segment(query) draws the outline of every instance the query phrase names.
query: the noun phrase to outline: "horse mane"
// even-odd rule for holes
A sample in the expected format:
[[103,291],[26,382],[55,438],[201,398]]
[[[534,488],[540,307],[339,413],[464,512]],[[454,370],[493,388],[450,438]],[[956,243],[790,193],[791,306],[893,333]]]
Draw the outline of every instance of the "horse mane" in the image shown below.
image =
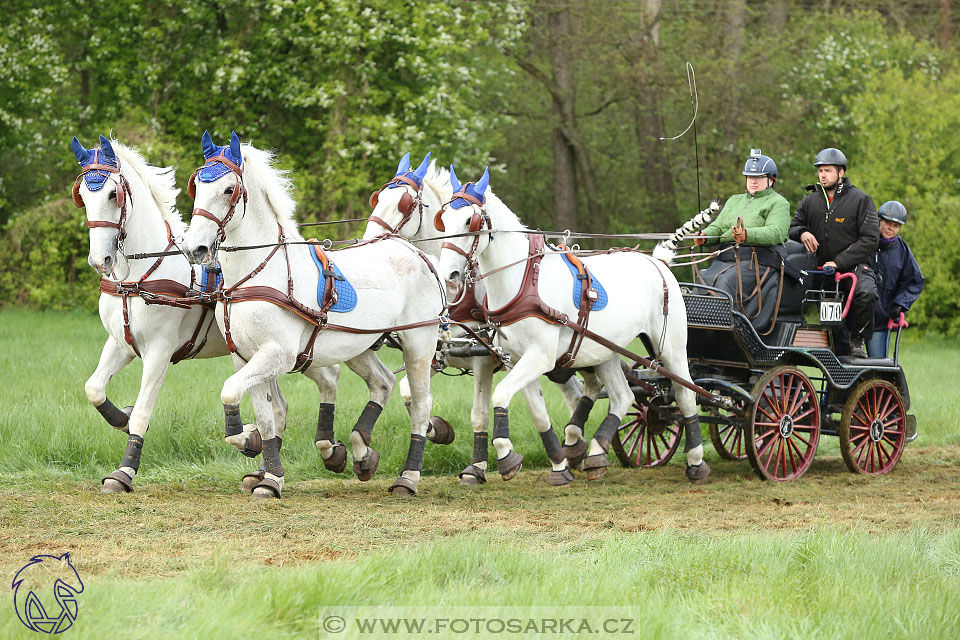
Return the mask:
[[297,223],[293,216],[297,205],[292,196],[293,184],[289,177],[290,171],[278,169],[275,165],[275,153],[267,150],[257,149],[249,143],[242,143],[241,148],[243,163],[243,177],[246,188],[252,192],[260,191],[272,209],[279,224],[288,238],[300,238]]
[[450,176],[449,169],[437,166],[435,160],[431,160],[430,166],[423,180],[424,186],[432,190],[442,203],[446,203],[452,195],[452,187],[450,181]]
[[506,206],[492,190],[488,188],[485,195],[485,208],[491,217],[494,227],[501,230],[529,230],[515,213]]
[[137,150],[126,146],[112,138],[111,143],[121,162],[121,166],[124,171],[131,170],[149,190],[152,199],[158,208],[163,219],[169,223],[174,236],[181,235],[186,231],[186,226],[176,205],[176,199],[181,189],[176,187],[174,167],[157,167],[149,164]]

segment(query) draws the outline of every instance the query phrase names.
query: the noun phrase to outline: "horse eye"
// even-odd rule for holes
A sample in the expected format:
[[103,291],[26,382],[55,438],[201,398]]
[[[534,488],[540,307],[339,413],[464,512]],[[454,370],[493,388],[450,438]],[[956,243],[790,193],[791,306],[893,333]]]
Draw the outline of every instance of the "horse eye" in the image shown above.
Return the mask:
[[232,194],[234,192],[235,188],[234,186],[229,186],[225,189],[224,193],[228,195]]
[[116,196],[116,191],[113,191],[109,194],[108,199],[116,199],[117,195]]

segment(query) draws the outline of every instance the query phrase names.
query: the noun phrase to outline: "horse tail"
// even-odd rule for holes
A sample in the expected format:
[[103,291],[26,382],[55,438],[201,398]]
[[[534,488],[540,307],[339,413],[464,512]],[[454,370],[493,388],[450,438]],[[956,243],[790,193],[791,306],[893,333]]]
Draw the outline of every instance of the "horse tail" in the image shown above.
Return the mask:
[[672,261],[677,249],[678,244],[687,236],[698,231],[711,222],[713,214],[720,210],[720,206],[716,201],[712,201],[708,207],[686,222],[672,234],[670,238],[659,243],[655,248],[653,252],[653,257],[658,259],[669,265]]

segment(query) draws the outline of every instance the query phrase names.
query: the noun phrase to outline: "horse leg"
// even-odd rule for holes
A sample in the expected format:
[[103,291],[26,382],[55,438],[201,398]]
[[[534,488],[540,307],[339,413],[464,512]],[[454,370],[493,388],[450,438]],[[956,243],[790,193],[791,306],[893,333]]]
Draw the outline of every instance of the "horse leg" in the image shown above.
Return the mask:
[[[282,434],[285,430],[286,422],[287,403],[277,380],[269,382],[270,390],[267,394],[267,399],[271,404],[273,411],[275,428],[276,428],[278,444],[278,450],[282,449]],[[241,479],[240,490],[246,493],[251,493],[254,487],[264,478],[265,470],[265,466],[262,462],[255,472],[245,474]]]
[[133,360],[134,356],[126,347],[109,336],[103,347],[97,368],[85,384],[85,392],[89,400],[110,425],[124,432],[128,432],[129,415],[133,407],[126,407],[122,410],[118,409],[106,396],[106,386],[110,379],[123,368]]
[[373,477],[378,467],[380,456],[376,450],[369,447],[374,426],[389,398],[397,380],[388,367],[371,351],[365,351],[358,356],[344,363],[367,383],[370,394],[370,399],[364,408],[350,435],[354,458],[353,470],[360,481],[366,481]]
[[140,390],[127,425],[129,435],[124,457],[117,469],[102,480],[101,492],[109,493],[131,492],[133,480],[139,469],[143,438],[149,426],[149,422],[166,373],[169,367],[172,351],[164,350],[159,353],[155,349],[142,352],[143,367]]
[[579,468],[588,451],[588,444],[585,438],[585,425],[591,410],[602,389],[602,384],[595,372],[583,371],[583,375],[585,383],[582,394],[577,401],[576,406],[572,410],[571,416],[564,430],[565,436],[563,450],[568,462],[572,468]]
[[474,396],[471,414],[471,423],[473,428],[474,444],[471,464],[466,467],[459,475],[462,484],[470,486],[486,483],[485,474],[488,462],[488,432],[490,399],[492,388],[492,376],[496,365],[493,359],[487,356],[473,357],[474,389]]
[[596,373],[605,386],[609,399],[609,412],[598,428],[590,444],[589,453],[583,460],[583,469],[587,476],[588,480],[596,480],[605,474],[610,464],[607,455],[613,437],[623,418],[633,401],[633,395],[627,382],[621,366],[619,357],[615,357],[594,368]]
[[554,486],[562,486],[571,483],[574,479],[556,434],[552,427],[539,381],[535,381],[525,386],[523,392],[534,423],[539,433],[548,457],[552,464],[552,469],[547,479],[547,483]]
[[[686,477],[694,484],[702,484],[706,483],[710,474],[710,467],[703,458],[702,436],[695,392],[683,386],[677,382],[672,382],[677,402],[683,416],[684,428],[684,449],[687,464],[685,472]],[[661,359],[669,369],[686,380],[691,380],[685,350],[665,348],[661,355]],[[672,344],[672,340],[667,341]]]
[[509,418],[508,409],[510,402],[515,394],[531,383],[536,381],[543,373],[551,369],[553,363],[549,356],[545,355],[546,350],[534,347],[529,348],[493,391],[492,399],[494,418],[493,443],[497,453],[498,471],[504,481],[509,480],[516,476],[522,466],[523,457],[514,451],[509,436]]
[[[224,407],[225,419],[225,440],[249,457],[254,457],[263,451],[265,472],[264,477],[255,487],[255,495],[259,497],[272,495],[279,497],[283,485],[282,468],[279,457],[280,442],[276,437],[272,401],[268,398],[272,389],[270,383],[276,380],[280,374],[292,369],[296,360],[276,344],[268,344],[263,346],[234,374],[225,381],[221,393],[221,401]],[[256,415],[256,426],[252,429],[245,429],[240,416],[239,403],[243,395],[249,391]],[[235,357],[235,364],[241,361]]]
[[251,387],[248,391],[256,417],[257,429],[251,434],[257,434],[262,440],[259,448],[262,454],[263,477],[251,488],[251,493],[254,498],[279,498],[284,484],[284,474],[280,456],[282,445],[281,434],[286,424],[286,401],[275,396],[279,391],[278,381],[274,379]]
[[404,332],[401,342],[403,347],[404,363],[410,383],[411,395],[410,415],[411,425],[411,439],[406,460],[401,475],[388,490],[397,495],[416,495],[423,464],[423,454],[430,411],[433,405],[433,400],[430,387],[430,374],[436,340],[436,333],[428,328]]
[[335,439],[334,427],[335,401],[340,370],[339,364],[325,367],[313,366],[304,371],[305,375],[317,384],[320,399],[315,440],[315,445],[320,452],[325,468],[336,473],[341,473],[345,469],[347,457],[346,446],[342,442]]

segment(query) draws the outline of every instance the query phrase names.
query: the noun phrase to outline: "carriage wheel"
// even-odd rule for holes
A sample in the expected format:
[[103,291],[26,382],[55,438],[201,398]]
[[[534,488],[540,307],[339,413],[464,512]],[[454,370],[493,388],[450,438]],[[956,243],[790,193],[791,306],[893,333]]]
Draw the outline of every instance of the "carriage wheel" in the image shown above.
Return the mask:
[[839,431],[842,455],[847,467],[854,473],[878,475],[888,473],[897,465],[906,443],[906,412],[901,394],[894,385],[886,381],[873,379],[864,381],[855,387],[844,406]]
[[[731,460],[743,460],[747,458],[746,448],[743,438],[744,428],[739,424],[709,422],[708,429],[711,441],[718,454],[723,458]],[[721,413],[718,409],[710,407],[705,411],[716,419],[726,417],[726,413]]]
[[625,416],[625,421],[617,430],[611,444],[618,459],[624,466],[634,468],[639,467],[650,468],[664,465],[669,461],[679,447],[682,431],[682,416],[675,403],[665,404],[662,399],[654,399],[648,406],[637,399]]
[[762,479],[784,481],[795,479],[803,475],[811,464],[816,451],[820,433],[820,409],[816,390],[807,376],[794,367],[783,366],[772,369],[762,376],[753,389],[754,403],[749,420],[745,423],[744,438],[748,458],[753,468]]

